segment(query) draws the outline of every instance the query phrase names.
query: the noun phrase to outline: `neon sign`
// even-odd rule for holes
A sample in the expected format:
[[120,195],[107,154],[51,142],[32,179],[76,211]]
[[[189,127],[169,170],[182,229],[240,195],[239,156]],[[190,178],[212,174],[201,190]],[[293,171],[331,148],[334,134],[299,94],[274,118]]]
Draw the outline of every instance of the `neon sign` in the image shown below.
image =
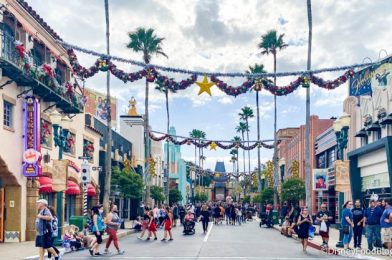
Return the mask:
[[24,136],[24,148],[23,159],[24,163],[22,172],[25,177],[34,177],[38,176],[42,174],[42,168],[40,164],[42,157],[40,151],[40,138],[39,105],[37,100],[32,96],[25,97],[24,114],[25,125]]

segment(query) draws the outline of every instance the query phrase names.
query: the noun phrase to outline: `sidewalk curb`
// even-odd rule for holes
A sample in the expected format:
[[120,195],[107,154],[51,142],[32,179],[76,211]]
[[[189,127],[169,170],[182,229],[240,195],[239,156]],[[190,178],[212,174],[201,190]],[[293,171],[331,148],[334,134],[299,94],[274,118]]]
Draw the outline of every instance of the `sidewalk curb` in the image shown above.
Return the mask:
[[[120,238],[122,238],[137,232],[133,229],[129,229],[127,230],[121,230],[124,232],[118,233],[117,237]],[[72,253],[73,251],[66,252],[65,249],[66,248],[59,248],[60,254],[61,255]],[[39,255],[33,255],[35,256],[30,256],[23,259],[27,260],[32,260],[39,259]],[[103,240],[102,244],[103,244],[108,240],[108,236],[106,235],[105,235],[102,240]],[[44,255],[47,256],[47,253]]]

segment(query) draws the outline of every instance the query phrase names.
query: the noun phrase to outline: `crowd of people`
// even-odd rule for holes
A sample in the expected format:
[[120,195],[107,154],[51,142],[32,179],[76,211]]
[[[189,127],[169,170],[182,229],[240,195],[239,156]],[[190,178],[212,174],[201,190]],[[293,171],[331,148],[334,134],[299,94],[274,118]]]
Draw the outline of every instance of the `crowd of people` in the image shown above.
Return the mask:
[[[343,205],[340,222],[343,235],[343,246],[345,250],[362,249],[362,236],[365,235],[367,239],[368,249],[371,250],[384,247],[390,250],[392,249],[392,209],[390,200],[377,200],[370,198],[368,207],[363,207],[360,200],[356,200],[355,203],[348,201]],[[304,252],[306,251],[308,240],[316,228],[313,226],[319,226],[319,234],[323,241],[320,247],[328,248],[330,226],[334,221],[335,218],[330,211],[327,210],[327,205],[322,203],[319,210],[315,216],[311,215],[307,207],[302,207],[284,202],[281,211],[281,234],[289,237],[296,233],[301,240]],[[350,243],[353,238],[353,248],[350,248]]]

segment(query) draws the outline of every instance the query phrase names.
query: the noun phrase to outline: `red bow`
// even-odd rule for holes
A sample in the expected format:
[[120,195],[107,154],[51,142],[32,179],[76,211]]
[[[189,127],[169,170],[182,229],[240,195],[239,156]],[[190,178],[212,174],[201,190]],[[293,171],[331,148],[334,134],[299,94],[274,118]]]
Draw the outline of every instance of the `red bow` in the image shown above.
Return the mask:
[[54,77],[53,70],[51,66],[47,64],[44,64],[43,67],[44,72],[50,77],[52,78]]
[[20,45],[16,45],[16,47],[15,47],[18,52],[19,56],[23,59],[25,58],[25,48],[23,44],[18,44]]

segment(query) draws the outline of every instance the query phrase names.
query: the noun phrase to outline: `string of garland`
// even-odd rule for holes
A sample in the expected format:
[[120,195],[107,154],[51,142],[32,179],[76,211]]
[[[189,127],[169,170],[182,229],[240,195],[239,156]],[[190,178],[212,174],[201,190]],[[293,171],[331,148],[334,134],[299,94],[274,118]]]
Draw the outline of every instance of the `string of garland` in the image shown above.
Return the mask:
[[247,146],[245,145],[241,142],[234,142],[230,144],[226,145],[219,141],[204,141],[206,142],[196,140],[191,138],[186,138],[180,141],[176,140],[173,136],[166,134],[160,137],[155,136],[152,132],[148,132],[151,139],[158,142],[160,141],[167,140],[176,145],[194,145],[199,148],[206,148],[210,145],[210,149],[213,145],[215,145],[222,149],[227,150],[235,148],[240,148],[247,151],[252,150],[258,147],[263,148],[261,147],[268,149],[273,149],[274,145],[269,145],[261,141],[259,143],[258,141],[254,142],[254,144]]
[[328,72],[333,72],[345,70],[353,70],[359,68],[381,64],[381,61],[376,62],[362,63],[321,69],[306,71],[281,72],[275,73],[256,73],[252,74],[237,72],[230,73],[197,71],[183,69],[157,65],[149,64],[131,59],[127,59],[120,57],[111,55],[107,56],[106,54],[101,53],[59,40],[56,41],[67,49],[73,49],[89,55],[100,57],[106,57],[107,59],[114,60],[124,63],[130,64],[141,67],[146,68],[151,66],[157,69],[157,70],[183,74],[193,74],[197,76],[202,76],[206,75],[210,77],[214,76],[217,77],[233,77],[252,78],[279,77],[296,76],[309,75],[313,75]]
[[[192,74],[188,79],[178,82],[161,74],[153,66],[146,67],[136,72],[127,73],[117,67],[111,60],[106,57],[100,57],[90,68],[86,68],[80,65],[76,55],[72,49],[68,49],[68,54],[70,59],[70,63],[75,73],[79,76],[85,78],[89,78],[101,71],[105,72],[109,71],[116,77],[126,83],[146,78],[148,82],[159,82],[174,92],[180,90],[185,90],[197,81],[197,74]],[[313,75],[308,76],[301,76],[286,86],[275,86],[271,81],[265,80],[261,81],[253,78],[249,78],[238,87],[233,87],[222,81],[215,76],[211,76],[211,81],[214,82],[219,89],[228,95],[236,97],[249,91],[257,83],[261,85],[261,87],[267,90],[272,94],[278,96],[288,95],[296,90],[301,85],[306,88],[309,87],[309,83],[312,82],[322,88],[328,89],[332,89],[336,88],[347,81],[348,78],[352,77],[355,73],[353,70],[349,70],[335,80],[327,81]]]

